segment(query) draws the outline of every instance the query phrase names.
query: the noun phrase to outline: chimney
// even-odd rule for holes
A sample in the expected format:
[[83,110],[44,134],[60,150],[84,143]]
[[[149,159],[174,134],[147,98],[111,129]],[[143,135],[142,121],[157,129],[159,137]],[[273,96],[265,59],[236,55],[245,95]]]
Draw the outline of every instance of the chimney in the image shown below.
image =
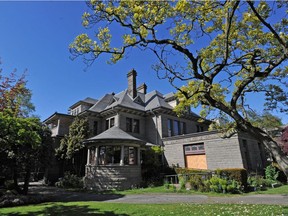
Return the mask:
[[127,74],[128,82],[128,93],[133,99],[137,96],[136,81],[137,72],[133,69]]
[[137,91],[141,93],[146,94],[147,92],[147,85],[144,83],[142,83],[138,88],[137,86]]

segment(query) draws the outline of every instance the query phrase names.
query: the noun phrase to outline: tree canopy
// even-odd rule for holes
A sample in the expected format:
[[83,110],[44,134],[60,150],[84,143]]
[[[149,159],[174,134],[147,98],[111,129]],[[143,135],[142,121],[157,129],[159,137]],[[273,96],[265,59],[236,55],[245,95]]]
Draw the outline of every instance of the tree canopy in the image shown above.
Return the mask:
[[83,145],[83,140],[88,138],[89,136],[89,124],[87,119],[86,118],[76,117],[72,123],[69,127],[69,133],[66,135],[61,140],[59,148],[56,149],[56,155],[61,159],[70,161],[68,163],[68,164],[72,163],[72,168],[66,167],[68,170],[73,172],[79,176],[83,173],[84,169],[83,168],[85,164],[86,160],[86,151],[84,143]]
[[[14,72],[7,76],[3,75],[2,70],[0,70],[0,169],[0,176],[5,176],[8,180],[13,179],[14,183],[14,188],[20,193],[27,194],[31,173],[35,167],[44,166],[48,163],[47,155],[49,155],[49,143],[44,141],[51,136],[48,129],[43,126],[39,118],[32,117],[28,117],[31,112],[35,108],[31,102],[31,94],[30,90],[26,88],[26,81],[24,75],[17,79]],[[18,181],[21,176],[24,183],[22,188],[19,186]],[[25,175],[20,176],[21,172]]]
[[[87,64],[92,64],[100,55],[107,54],[111,56],[110,63],[115,63],[120,60],[133,48],[152,52],[157,60],[153,67],[161,78],[166,78],[178,91],[177,95],[179,103],[175,110],[179,113],[187,106],[202,107],[200,114],[204,119],[212,113],[222,115],[228,120],[225,126],[228,131],[233,133],[237,130],[248,132],[263,143],[286,174],[288,174],[288,161],[274,141],[261,129],[252,125],[249,118],[248,113],[253,107],[249,97],[265,98],[263,109],[284,112],[288,112],[287,89],[288,28],[287,11],[288,3],[283,1],[275,2],[257,1],[191,1],[187,0],[173,1],[99,1],[91,0],[88,4],[89,10],[83,14],[83,25],[88,28],[99,27],[96,35],[80,34],[70,46],[70,51],[74,57],[82,56]],[[122,38],[112,36],[111,30],[117,26],[121,27],[123,33]]]

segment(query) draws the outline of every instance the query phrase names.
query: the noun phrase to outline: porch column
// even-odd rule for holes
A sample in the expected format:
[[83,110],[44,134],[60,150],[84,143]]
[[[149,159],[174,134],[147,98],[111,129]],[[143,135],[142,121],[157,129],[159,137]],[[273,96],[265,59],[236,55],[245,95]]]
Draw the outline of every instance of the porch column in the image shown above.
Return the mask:
[[98,166],[99,162],[98,163],[99,155],[99,148],[97,145],[95,148],[95,165]]
[[139,165],[140,167],[141,163],[141,151],[139,146],[137,149],[137,165]]
[[120,162],[120,166],[124,166],[124,145],[121,145],[121,155]]
[[88,148],[87,158],[87,162],[86,165],[89,165],[90,163],[90,148]]

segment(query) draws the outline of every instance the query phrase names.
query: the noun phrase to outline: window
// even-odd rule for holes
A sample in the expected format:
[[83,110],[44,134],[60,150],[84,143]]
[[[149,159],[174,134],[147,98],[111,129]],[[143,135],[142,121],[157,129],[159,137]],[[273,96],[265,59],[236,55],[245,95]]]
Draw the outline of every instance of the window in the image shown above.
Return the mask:
[[252,168],[252,164],[251,163],[249,151],[247,143],[247,140],[243,139],[242,141],[243,147],[243,151],[246,162],[246,169],[249,170]]
[[186,134],[186,123],[184,122],[180,122],[180,134]]
[[185,155],[198,154],[205,154],[205,152],[204,143],[199,143],[201,144],[196,144],[188,145],[184,146],[184,151]]
[[173,136],[172,129],[173,131],[172,127],[173,129],[173,121],[170,119],[168,119],[168,126],[167,124],[168,128],[168,137],[169,137]]
[[125,146],[124,149],[124,164],[126,165],[130,164],[128,165],[136,165],[137,163],[137,148],[135,147],[129,147]]
[[98,123],[99,122],[95,121],[93,123],[93,135],[97,135],[98,129]]
[[132,132],[132,118],[128,118],[127,116],[126,121],[126,131],[128,132]]
[[119,164],[120,163],[121,147],[119,146],[100,146],[99,149],[99,165],[115,164]]
[[106,122],[105,126],[106,125],[105,127],[107,129],[105,130],[109,129],[109,119],[107,119]]
[[113,117],[114,118],[106,119],[106,130],[114,126],[115,124],[115,118]]
[[179,135],[179,128],[180,130],[179,125],[179,121],[175,120],[174,119],[173,128],[173,135],[176,136],[174,135]]
[[127,117],[126,120],[126,131],[128,132],[139,133],[140,131],[140,120],[138,119],[134,119]]
[[135,133],[139,133],[140,132],[140,128],[139,130],[140,126],[139,128],[140,123],[139,119],[133,119],[133,132]]
[[110,128],[114,126],[115,124],[115,120],[116,119],[112,118],[110,120]]
[[197,130],[195,131],[199,132],[203,132],[204,130],[203,126],[197,125],[196,126]]
[[167,123],[168,133],[168,137],[179,135],[186,134],[186,124],[187,123],[176,120],[168,119]]

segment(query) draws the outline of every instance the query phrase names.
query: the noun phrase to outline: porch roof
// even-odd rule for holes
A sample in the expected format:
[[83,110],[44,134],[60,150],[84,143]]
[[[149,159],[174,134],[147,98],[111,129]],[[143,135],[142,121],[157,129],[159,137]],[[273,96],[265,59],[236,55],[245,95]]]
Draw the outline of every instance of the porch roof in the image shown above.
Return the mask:
[[115,126],[105,131],[100,134],[90,138],[86,140],[84,140],[84,143],[91,143],[99,141],[112,140],[128,141],[132,141],[139,144],[145,144],[146,142],[146,141],[139,139],[124,131],[118,127]]

